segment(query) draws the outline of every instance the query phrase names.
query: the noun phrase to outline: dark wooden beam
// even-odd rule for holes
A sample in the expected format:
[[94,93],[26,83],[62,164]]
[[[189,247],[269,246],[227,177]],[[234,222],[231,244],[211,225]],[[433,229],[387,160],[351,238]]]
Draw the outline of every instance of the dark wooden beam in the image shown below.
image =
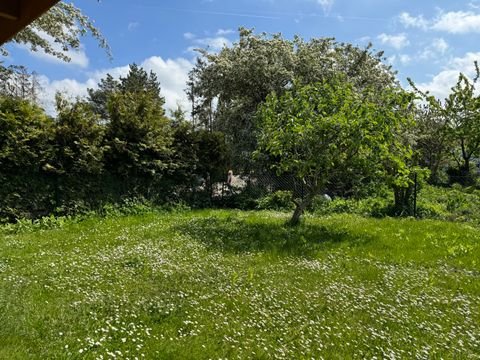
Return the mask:
[[1,45],[10,40],[16,33],[20,31],[56,4],[60,0],[0,0],[0,45]]
[[3,18],[10,20],[18,20],[20,16],[21,3],[17,0],[2,0],[2,2],[0,2],[0,17]]

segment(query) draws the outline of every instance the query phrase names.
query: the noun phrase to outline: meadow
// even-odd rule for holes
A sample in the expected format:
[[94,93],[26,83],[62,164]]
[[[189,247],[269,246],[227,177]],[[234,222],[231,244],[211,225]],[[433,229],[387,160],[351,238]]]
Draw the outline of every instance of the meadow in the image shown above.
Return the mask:
[[400,359],[478,359],[480,352],[480,240],[477,228],[470,225],[429,220],[364,218],[356,215],[308,216],[299,228],[286,227],[287,213],[263,211],[204,210],[200,211],[160,212],[109,218],[94,217],[77,223],[67,222],[57,229],[2,231],[0,242],[0,359],[246,359],[310,359],[381,358]]

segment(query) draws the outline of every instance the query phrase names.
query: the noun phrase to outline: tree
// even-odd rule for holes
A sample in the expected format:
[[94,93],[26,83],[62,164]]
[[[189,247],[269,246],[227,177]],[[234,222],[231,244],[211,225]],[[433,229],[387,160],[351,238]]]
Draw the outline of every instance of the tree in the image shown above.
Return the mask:
[[402,155],[409,152],[397,136],[403,125],[409,122],[409,110],[413,97],[402,90],[391,87],[383,90],[381,100],[376,90],[367,86],[361,91],[344,76],[340,75],[311,85],[295,83],[292,89],[281,95],[271,94],[260,108],[258,114],[259,122],[258,153],[271,157],[274,162],[273,167],[280,173],[291,173],[304,183],[306,194],[303,200],[295,200],[296,208],[290,221],[291,225],[297,225],[303,212],[310,204],[313,198],[341,173],[347,172],[352,176],[364,176],[368,173],[390,178],[391,184],[400,186],[406,180],[402,177],[408,173]]
[[197,129],[188,121],[178,121],[173,123],[173,143],[172,166],[173,170],[169,178],[174,184],[177,193],[186,187],[186,191],[193,195],[197,192],[197,189],[201,189],[201,193],[208,196],[207,200],[210,202],[213,190],[213,184],[223,180],[227,171],[227,166],[229,158],[229,153],[225,141],[225,137],[223,133],[201,129]]
[[258,106],[263,103],[270,93],[275,92],[279,95],[290,89],[294,81],[304,84],[314,83],[334,77],[340,73],[348,77],[355,88],[361,89],[367,87],[381,92],[383,88],[395,84],[395,77],[389,66],[382,64],[382,53],[373,53],[371,46],[361,49],[349,44],[339,43],[330,38],[314,39],[307,42],[296,36],[294,40],[286,40],[280,34],[270,35],[264,33],[257,35],[251,30],[241,28],[239,41],[231,47],[225,47],[218,53],[210,53],[206,50],[200,50],[200,56],[195,67],[191,72],[188,88],[189,95],[195,105],[193,116],[196,122],[204,125],[207,129],[225,132],[228,143],[232,149],[234,166],[239,170],[251,167],[251,154],[256,146],[256,128],[254,120]]
[[107,105],[109,97],[119,90],[119,81],[115,79],[108,73],[105,78],[101,79],[99,83],[97,89],[87,89],[88,93],[88,100],[91,106],[93,111],[100,116],[104,120],[108,119],[108,112]]
[[100,175],[103,175],[105,147],[103,143],[104,127],[99,122],[99,117],[93,113],[88,103],[78,100],[72,103],[57,94],[56,100],[58,113],[55,124],[53,146],[55,150],[49,165],[49,172],[55,183],[55,200],[57,207],[62,206],[66,212],[71,211],[70,207],[75,205],[78,201],[90,203],[95,200],[92,195],[99,189]]
[[135,64],[131,64],[129,67],[129,71],[126,77],[120,77],[118,80],[109,74],[103,79],[100,82],[97,89],[88,89],[88,99],[94,111],[101,116],[102,120],[108,120],[108,102],[110,97],[116,93],[139,93],[144,92],[150,94],[153,98],[157,98],[163,105],[165,100],[160,96],[161,91],[160,84],[156,75],[152,70],[149,74],[142,68]]
[[415,138],[416,136],[416,148],[419,153],[419,166],[429,169],[430,173],[429,181],[434,184],[440,183],[440,170],[445,164],[451,148],[451,142],[447,135],[448,122],[443,113],[439,111],[437,106],[434,107],[427,103],[425,103],[418,108],[415,115],[416,123]]
[[445,106],[444,111],[448,120],[448,133],[452,140],[456,142],[459,150],[453,152],[453,156],[459,167],[461,179],[460,183],[468,183],[470,180],[470,163],[473,156],[479,154],[480,146],[480,97],[475,95],[475,87],[466,76],[460,74],[456,86],[452,88],[452,92],[445,101]]
[[47,117],[42,109],[28,101],[17,98],[0,96],[0,219],[5,217],[11,220],[24,217],[28,217],[48,214],[52,209],[50,186],[48,175],[45,170],[53,154],[52,140],[54,123],[51,118]]
[[[76,7],[71,3],[60,2],[47,12],[13,37],[12,42],[19,44],[23,44],[29,47],[31,51],[36,51],[41,50],[62,60],[68,62],[71,60],[68,54],[69,50],[78,50],[81,45],[81,37],[89,34],[95,38],[98,42],[100,47],[104,48],[110,57],[110,50],[106,40],[95,26],[93,22]],[[0,47],[0,54],[7,55],[8,51],[4,47]]]
[[171,151],[170,146],[172,140],[170,128],[170,122],[166,116],[163,107],[164,99],[148,91],[136,90],[138,91],[119,91],[109,96],[107,104],[108,123],[105,138],[108,149],[106,153],[106,167],[110,174],[121,180],[126,187],[122,191],[134,191],[138,188],[143,187],[142,191],[150,191],[155,181],[160,179],[169,168]]
[[451,89],[451,93],[443,102],[425,92],[420,91],[410,79],[410,84],[424,101],[426,101],[431,108],[444,119],[445,125],[442,129],[442,134],[449,143],[453,145],[450,152],[458,167],[458,172],[453,178],[461,183],[467,184],[472,181],[470,172],[471,168],[470,162],[474,156],[480,156],[480,96],[475,94],[475,84],[480,76],[480,70],[476,61],[475,64],[476,76],[472,81],[462,73],[460,73],[456,85]]
[[0,95],[11,97],[15,97],[24,100],[28,100],[37,103],[38,101],[38,96],[41,89],[37,75],[35,72],[30,73],[26,67],[13,65],[6,67],[0,66]]

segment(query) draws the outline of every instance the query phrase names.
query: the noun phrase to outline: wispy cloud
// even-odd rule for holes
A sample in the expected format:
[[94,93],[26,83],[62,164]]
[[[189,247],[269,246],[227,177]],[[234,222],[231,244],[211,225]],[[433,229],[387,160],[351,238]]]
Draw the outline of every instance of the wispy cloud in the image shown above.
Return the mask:
[[407,28],[418,28],[424,30],[428,30],[444,32],[455,34],[480,33],[480,14],[473,11],[455,11],[445,12],[440,10],[437,16],[431,19],[425,19],[423,15],[414,16],[405,11],[399,15],[399,21]]
[[420,53],[419,58],[422,60],[428,60],[438,58],[439,55],[444,55],[447,51],[449,48],[449,44],[442,38],[436,38]]
[[219,36],[224,36],[229,35],[235,33],[235,31],[231,29],[219,29],[218,31],[217,29],[216,35]]
[[200,48],[205,48],[211,51],[218,52],[224,48],[232,45],[232,41],[226,37],[229,35],[235,33],[233,30],[220,29],[215,32],[215,36],[200,37],[195,34],[190,32],[184,33],[184,38],[190,41],[193,45],[187,48],[187,52],[195,52],[195,49]]
[[407,12],[402,12],[399,17],[399,19],[400,23],[404,25],[407,28],[417,28],[425,30],[427,30],[429,26],[429,21],[426,20],[423,16],[424,15],[414,16],[411,15]]
[[140,23],[138,22],[130,22],[128,25],[128,31],[133,31],[139,27],[140,25]]
[[399,50],[409,45],[410,43],[406,35],[406,34],[403,33],[395,35],[390,35],[383,33],[377,37],[380,41],[382,44],[390,46],[398,50]]
[[335,0],[317,0],[317,2],[321,5],[323,10],[325,14],[329,14],[335,2]]

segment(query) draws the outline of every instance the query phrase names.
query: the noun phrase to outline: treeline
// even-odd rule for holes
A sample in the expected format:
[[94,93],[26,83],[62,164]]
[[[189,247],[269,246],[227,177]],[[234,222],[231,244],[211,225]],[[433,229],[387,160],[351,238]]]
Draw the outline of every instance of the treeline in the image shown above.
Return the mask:
[[177,111],[173,117],[167,117],[163,108],[164,100],[160,93],[160,85],[155,75],[132,64],[127,76],[115,81],[110,75],[102,80],[97,90],[90,90],[89,98],[72,102],[57,94],[56,103],[58,115],[53,119],[30,100],[18,95],[8,94],[0,97],[0,219],[11,221],[20,218],[37,217],[53,213],[68,214],[97,208],[106,203],[115,203],[128,198],[142,198],[161,203],[183,199],[189,200],[192,196],[192,188],[209,189],[215,181],[223,180],[227,170],[227,153],[224,134],[195,128],[184,119],[182,111]]
[[[411,214],[415,180],[445,186],[457,182],[463,185],[475,185],[478,180],[478,159],[480,155],[480,99],[475,90],[475,82],[460,74],[458,82],[447,99],[441,101],[413,87],[413,91],[402,89],[390,65],[386,65],[383,52],[375,51],[371,45],[361,48],[327,38],[304,40],[298,37],[288,41],[280,35],[254,34],[252,30],[240,29],[239,41],[215,54],[202,49],[185,85],[194,108],[188,121],[182,108],[166,116],[159,83],[154,74],[132,65],[127,76],[116,79],[108,75],[84,98],[72,102],[57,96],[57,118],[51,118],[34,104],[38,87],[35,79],[22,68],[2,69],[0,83],[0,218],[36,217],[54,212],[66,214],[127,198],[138,197],[161,203],[180,200],[209,206],[215,182],[224,181],[228,169],[250,177],[241,197],[257,197],[251,186],[260,186],[258,174],[282,174],[294,177],[305,189],[309,199],[322,192],[341,197],[357,197],[373,196],[388,189],[394,194],[396,214]],[[297,201],[300,214],[309,204]],[[272,184],[262,184],[274,191]]]

